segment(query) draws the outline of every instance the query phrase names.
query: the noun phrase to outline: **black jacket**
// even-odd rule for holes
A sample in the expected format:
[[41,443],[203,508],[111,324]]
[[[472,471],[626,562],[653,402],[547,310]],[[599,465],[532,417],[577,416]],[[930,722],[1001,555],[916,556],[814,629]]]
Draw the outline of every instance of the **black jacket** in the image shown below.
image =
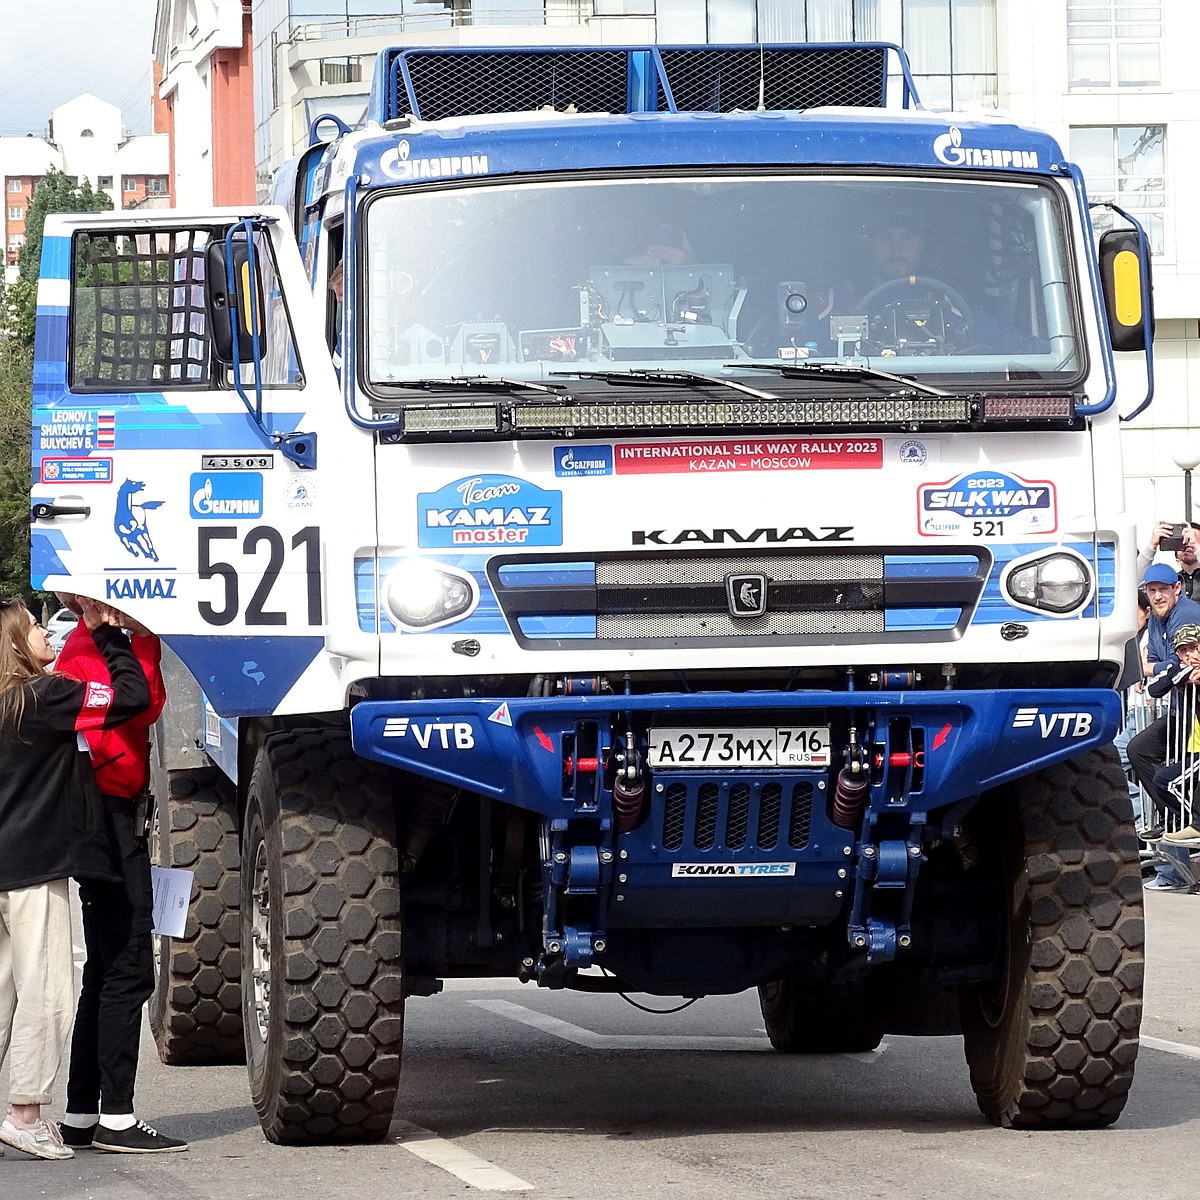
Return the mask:
[[100,626],[92,635],[108,663],[112,688],[52,674],[33,679],[27,686],[24,711],[17,731],[8,724],[0,730],[0,891],[9,891],[69,877],[118,883],[122,880],[107,833],[102,806],[85,741],[77,735],[86,730],[113,727],[146,709],[150,698],[146,679],[124,633],[110,626]]

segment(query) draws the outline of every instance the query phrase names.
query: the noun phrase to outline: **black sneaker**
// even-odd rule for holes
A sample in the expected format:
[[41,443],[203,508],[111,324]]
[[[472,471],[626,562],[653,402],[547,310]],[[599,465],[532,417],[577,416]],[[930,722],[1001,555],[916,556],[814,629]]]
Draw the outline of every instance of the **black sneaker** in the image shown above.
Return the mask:
[[93,1138],[97,1128],[96,1124],[86,1127],[78,1127],[59,1122],[59,1127],[64,1144],[74,1148],[83,1148],[90,1147],[93,1142]]
[[102,1120],[95,1129],[91,1141],[92,1148],[117,1153],[159,1153],[185,1151],[189,1148],[186,1142],[163,1135],[142,1121],[137,1119],[132,1127],[116,1130],[105,1126]]

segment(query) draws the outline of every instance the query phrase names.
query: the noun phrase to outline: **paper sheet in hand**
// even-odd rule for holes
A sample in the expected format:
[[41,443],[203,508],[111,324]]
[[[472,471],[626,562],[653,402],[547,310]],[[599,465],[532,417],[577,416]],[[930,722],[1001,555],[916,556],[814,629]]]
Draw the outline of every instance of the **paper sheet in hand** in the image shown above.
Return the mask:
[[194,872],[188,870],[151,866],[153,897],[154,934],[179,938],[184,934]]

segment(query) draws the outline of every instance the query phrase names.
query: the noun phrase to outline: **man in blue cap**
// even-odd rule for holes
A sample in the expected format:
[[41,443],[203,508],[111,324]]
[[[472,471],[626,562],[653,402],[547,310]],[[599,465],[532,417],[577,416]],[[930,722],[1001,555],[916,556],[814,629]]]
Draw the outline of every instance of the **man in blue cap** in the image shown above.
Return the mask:
[[[1155,563],[1147,569],[1143,585],[1152,608],[1147,627],[1147,676],[1156,677],[1169,665],[1174,651],[1175,632],[1183,625],[1200,625],[1200,604],[1181,595],[1182,589],[1178,573],[1165,563]],[[1151,798],[1155,798],[1154,775],[1166,760],[1168,718],[1164,714],[1130,740],[1127,750],[1128,759],[1135,778]]]

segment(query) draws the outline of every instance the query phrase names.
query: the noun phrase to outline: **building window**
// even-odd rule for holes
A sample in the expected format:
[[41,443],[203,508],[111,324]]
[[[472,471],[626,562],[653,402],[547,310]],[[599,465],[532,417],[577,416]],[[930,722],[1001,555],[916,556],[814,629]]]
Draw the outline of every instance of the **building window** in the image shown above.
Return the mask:
[[168,191],[168,181],[166,177],[149,177],[147,180],[147,194],[158,196],[166,195]]
[[[1164,253],[1165,177],[1165,126],[1129,126],[1074,127],[1070,133],[1071,157],[1083,170],[1091,200],[1109,200],[1128,211],[1144,226],[1149,237],[1153,254],[1160,256]],[[1093,210],[1093,220],[1098,233],[1113,228],[1114,217],[1110,210]]]
[[338,85],[361,82],[363,78],[363,64],[361,58],[353,57],[351,58],[332,58],[319,60],[320,72],[320,83],[330,85]]
[[24,217],[24,208],[20,206],[9,206],[7,211],[8,219],[12,221],[21,221]]
[[1067,20],[1069,88],[1076,89],[1123,87],[1152,87],[1161,85],[1161,58],[1163,29],[1161,0],[1137,3],[1124,3],[1119,0],[1067,0]]
[[138,185],[136,177],[126,176],[123,179],[123,189],[125,193],[135,193]]
[[111,189],[113,186],[113,176],[109,175],[100,175],[97,179],[97,186],[102,189],[107,188]]
[[[829,41],[854,41],[877,40],[880,36],[880,0],[710,0],[699,4],[692,0],[658,0],[651,11],[656,18],[657,41],[668,43],[712,42],[717,43]],[[595,15],[630,15],[645,11],[641,0],[595,0]]]
[[931,109],[965,109],[996,106],[998,101],[998,79],[996,21],[996,0],[902,0],[902,43],[908,54],[918,91],[924,104]]
[[17,178],[9,178],[7,181],[7,191],[10,193],[21,193],[23,190],[23,184],[21,179]]

